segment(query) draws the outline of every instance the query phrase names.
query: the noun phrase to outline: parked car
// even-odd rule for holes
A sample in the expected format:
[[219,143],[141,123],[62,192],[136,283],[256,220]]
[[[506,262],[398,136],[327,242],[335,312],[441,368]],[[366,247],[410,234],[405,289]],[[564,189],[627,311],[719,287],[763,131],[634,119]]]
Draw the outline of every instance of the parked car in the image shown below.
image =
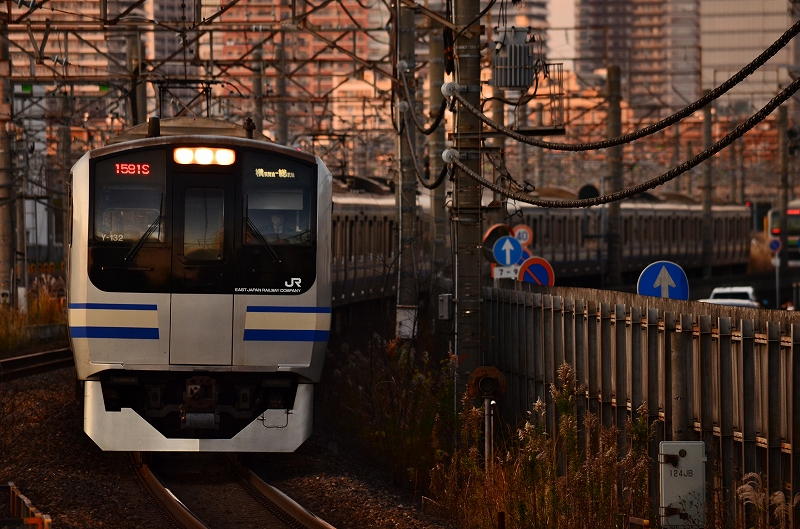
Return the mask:
[[761,304],[757,301],[753,287],[747,286],[734,286],[732,287],[718,287],[713,289],[709,298],[700,300],[699,301],[713,304],[751,308],[760,308]]

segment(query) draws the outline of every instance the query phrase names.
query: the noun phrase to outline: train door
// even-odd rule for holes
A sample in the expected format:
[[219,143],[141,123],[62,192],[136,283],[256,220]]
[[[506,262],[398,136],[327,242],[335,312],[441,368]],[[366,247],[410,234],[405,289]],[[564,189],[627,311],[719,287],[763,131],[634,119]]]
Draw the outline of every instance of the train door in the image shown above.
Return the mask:
[[175,173],[173,181],[173,229],[170,364],[189,365],[232,365],[232,334],[234,258],[233,252],[235,179],[230,174],[194,173]]

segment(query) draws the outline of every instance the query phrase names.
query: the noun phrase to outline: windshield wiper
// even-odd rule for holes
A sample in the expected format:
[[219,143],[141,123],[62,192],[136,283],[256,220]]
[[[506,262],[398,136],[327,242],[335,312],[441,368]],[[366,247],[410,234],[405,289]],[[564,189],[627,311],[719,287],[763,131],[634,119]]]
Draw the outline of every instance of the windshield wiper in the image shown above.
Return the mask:
[[148,228],[145,232],[140,238],[135,245],[124,258],[124,261],[128,262],[136,255],[141,248],[145,242],[155,231],[160,225],[164,216],[159,215]]
[[261,245],[264,246],[270,255],[276,263],[280,263],[281,259],[254,223],[250,219],[249,217],[246,217],[246,221],[247,227],[253,234]]

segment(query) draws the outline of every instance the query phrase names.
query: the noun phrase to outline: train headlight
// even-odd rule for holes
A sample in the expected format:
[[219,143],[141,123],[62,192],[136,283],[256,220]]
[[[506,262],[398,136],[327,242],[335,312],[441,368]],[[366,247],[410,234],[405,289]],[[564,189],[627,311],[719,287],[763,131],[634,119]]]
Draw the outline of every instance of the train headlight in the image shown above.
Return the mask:
[[226,166],[231,165],[235,162],[235,153],[232,149],[199,147],[193,148],[185,147],[174,149],[174,161],[179,164],[222,165]]
[[211,149],[205,148],[198,148],[194,154],[194,158],[197,164],[206,165],[211,164],[214,159],[214,153]]
[[179,164],[191,164],[194,159],[194,150],[187,148],[179,148],[174,150],[174,160]]
[[233,150],[227,149],[217,149],[215,155],[215,159],[218,165],[232,165],[235,159],[235,154]]

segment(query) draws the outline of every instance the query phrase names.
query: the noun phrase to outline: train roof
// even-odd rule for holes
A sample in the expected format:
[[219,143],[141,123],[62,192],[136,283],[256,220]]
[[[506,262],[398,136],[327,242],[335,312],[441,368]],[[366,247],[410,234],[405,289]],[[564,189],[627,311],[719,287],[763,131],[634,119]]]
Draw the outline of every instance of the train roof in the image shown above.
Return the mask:
[[[248,131],[242,126],[222,120],[200,117],[177,117],[160,119],[160,136],[178,136],[182,135],[191,136],[201,135],[234,137],[239,138],[247,138]],[[106,145],[111,145],[119,143],[147,138],[149,123],[145,123],[129,128],[107,141]],[[272,143],[271,139],[257,130],[252,130],[253,139]]]

